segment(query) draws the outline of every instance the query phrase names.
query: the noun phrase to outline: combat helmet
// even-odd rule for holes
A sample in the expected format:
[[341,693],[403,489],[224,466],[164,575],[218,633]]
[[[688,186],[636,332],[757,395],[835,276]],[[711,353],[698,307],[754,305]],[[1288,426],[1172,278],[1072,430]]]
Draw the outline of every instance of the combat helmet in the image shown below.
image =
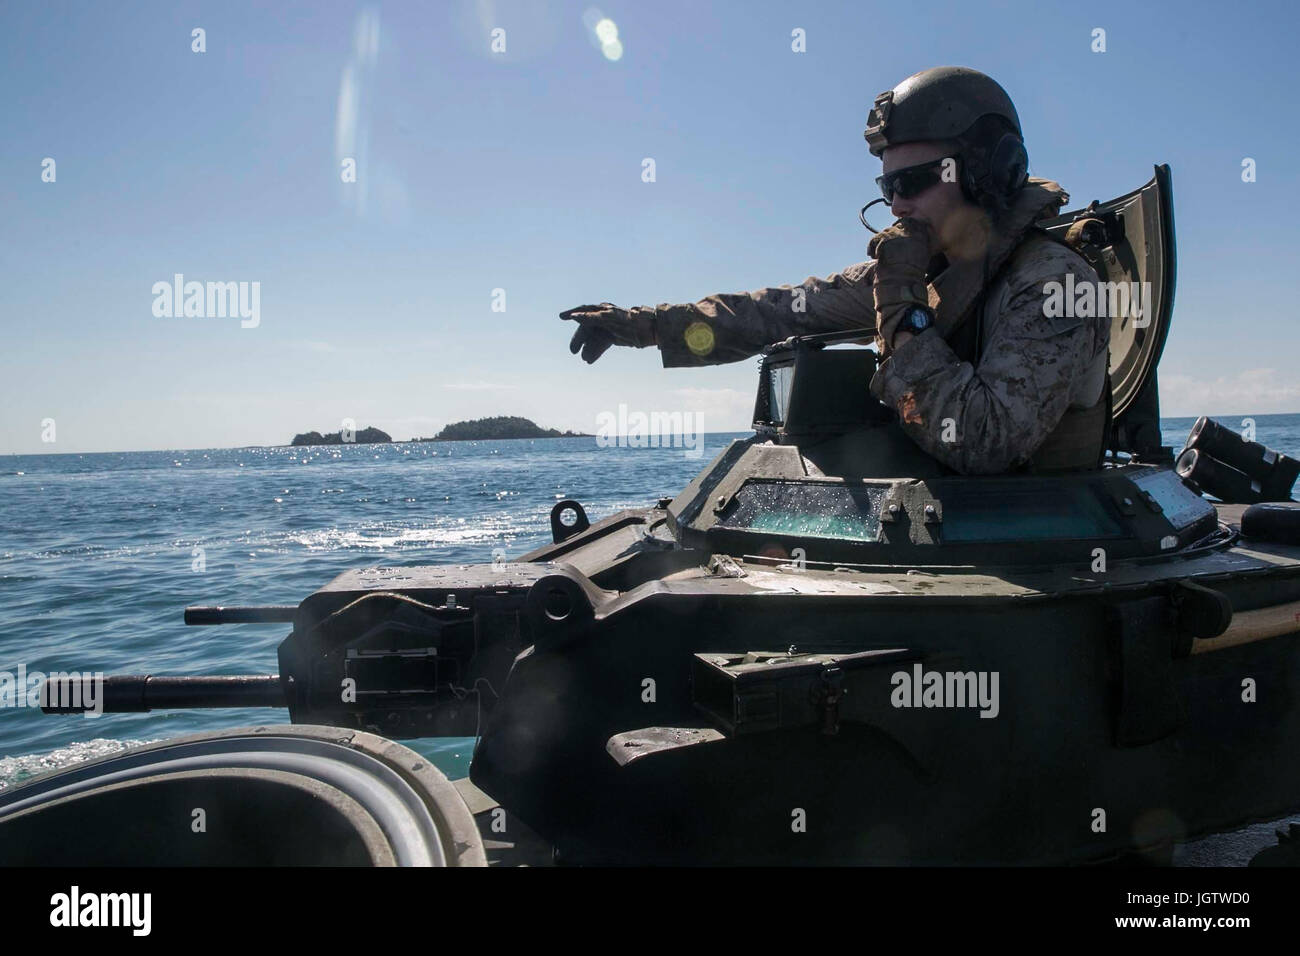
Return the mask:
[[1007,92],[992,78],[971,68],[944,66],[918,72],[875,98],[864,134],[872,154],[879,157],[888,146],[917,141],[952,140],[961,146],[963,162],[961,186],[968,199],[986,205],[1001,205],[1026,183],[1027,159],[1018,114]]

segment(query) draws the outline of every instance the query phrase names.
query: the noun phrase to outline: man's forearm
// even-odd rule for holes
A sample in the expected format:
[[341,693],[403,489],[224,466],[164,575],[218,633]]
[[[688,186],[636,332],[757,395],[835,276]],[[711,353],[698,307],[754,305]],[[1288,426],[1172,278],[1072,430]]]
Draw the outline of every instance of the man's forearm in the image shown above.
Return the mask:
[[799,285],[768,288],[749,293],[718,294],[690,304],[656,306],[654,313],[655,334],[665,368],[728,363],[755,356],[767,345],[792,336],[860,327],[875,329],[871,279],[875,263],[860,263],[824,279],[810,277]]

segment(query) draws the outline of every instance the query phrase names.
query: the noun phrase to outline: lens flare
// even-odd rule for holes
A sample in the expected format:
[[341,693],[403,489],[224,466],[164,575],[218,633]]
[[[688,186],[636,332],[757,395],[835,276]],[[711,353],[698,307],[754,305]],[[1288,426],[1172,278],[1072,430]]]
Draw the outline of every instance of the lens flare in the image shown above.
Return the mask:
[[603,46],[616,42],[618,39],[618,30],[616,24],[610,18],[603,18],[595,26],[594,30],[597,37]]
[[618,28],[615,22],[601,12],[597,7],[587,8],[581,20],[588,32],[588,39],[597,47],[608,61],[616,61],[622,58],[624,48],[619,36]]

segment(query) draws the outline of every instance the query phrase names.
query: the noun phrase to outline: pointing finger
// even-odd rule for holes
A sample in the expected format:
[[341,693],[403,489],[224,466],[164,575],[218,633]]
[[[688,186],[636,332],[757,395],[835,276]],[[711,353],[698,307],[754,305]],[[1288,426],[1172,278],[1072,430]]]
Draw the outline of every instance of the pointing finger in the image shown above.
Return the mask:
[[584,305],[566,310],[560,313],[560,318],[568,320],[577,320],[581,317],[590,317],[605,311],[610,306],[606,305]]

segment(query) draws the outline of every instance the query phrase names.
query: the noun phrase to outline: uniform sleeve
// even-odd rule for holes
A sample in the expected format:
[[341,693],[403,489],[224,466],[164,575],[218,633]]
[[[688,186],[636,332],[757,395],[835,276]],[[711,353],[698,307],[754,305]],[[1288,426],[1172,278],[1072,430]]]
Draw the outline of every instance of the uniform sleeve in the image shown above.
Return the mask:
[[713,295],[691,304],[656,306],[654,315],[656,333],[664,368],[718,364],[741,360],[758,354],[765,346],[792,336],[863,327],[874,330],[876,322],[871,291],[875,262],[863,262],[823,279],[811,277],[795,287],[787,285],[745,293]]
[[[997,474],[1026,462],[1065,415],[1073,385],[1095,355],[1100,319],[1047,315],[1047,282],[1065,283],[1065,272],[1017,281],[996,318],[977,366],[960,360],[937,331],[930,329],[905,342],[883,362],[870,383],[872,393],[899,412],[902,427],[922,449],[952,469],[965,474]],[[1067,268],[1080,281],[1096,282],[1096,274],[1087,266]]]

